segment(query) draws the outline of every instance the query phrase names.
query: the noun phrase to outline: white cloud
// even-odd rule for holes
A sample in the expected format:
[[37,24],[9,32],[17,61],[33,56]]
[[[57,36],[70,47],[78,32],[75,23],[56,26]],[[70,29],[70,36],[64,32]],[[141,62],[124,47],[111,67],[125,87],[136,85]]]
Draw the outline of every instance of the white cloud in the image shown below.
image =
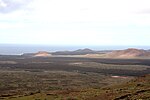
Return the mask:
[[26,8],[26,5],[33,0],[0,0],[0,13],[9,13],[17,10]]
[[3,7],[1,8],[6,7],[7,7],[7,4],[1,0],[0,1],[0,7]]
[[[140,44],[140,41],[142,41],[141,44],[144,44],[143,39],[144,41],[144,37],[142,34],[148,35],[150,31],[149,26],[150,28],[150,14],[146,13],[147,14],[137,13],[142,11],[149,10],[150,8],[149,6],[150,2],[149,0],[34,0],[24,7],[31,9],[22,9],[18,8],[12,9],[11,13],[0,14],[0,35],[2,31],[8,34],[6,35],[4,35],[0,39],[5,37],[4,42],[12,42],[11,39],[8,40],[7,36],[10,34],[16,35],[13,40],[13,42],[18,43],[31,43],[46,44],[44,43],[51,44],[87,44],[92,45],[113,44],[111,45],[118,44]],[[9,0],[5,0],[7,1],[19,4],[21,5],[24,4],[25,0],[15,0],[11,1]],[[0,0],[1,7],[7,8],[9,3],[5,3],[4,0]],[[130,38],[131,35],[135,35],[136,37]],[[129,41],[125,41],[128,39],[129,37]],[[26,37],[28,39],[23,39]],[[28,2],[31,0],[27,0]],[[121,40],[125,40],[124,42]],[[12,30],[10,31],[7,30]],[[147,43],[147,38],[146,41]]]

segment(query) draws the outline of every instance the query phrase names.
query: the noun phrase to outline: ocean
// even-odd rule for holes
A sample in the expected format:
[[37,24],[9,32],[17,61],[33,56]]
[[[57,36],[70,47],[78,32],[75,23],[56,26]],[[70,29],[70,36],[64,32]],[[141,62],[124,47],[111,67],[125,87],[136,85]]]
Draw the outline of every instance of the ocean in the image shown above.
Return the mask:
[[150,46],[61,46],[63,45],[57,46],[41,45],[26,45],[10,44],[0,44],[0,55],[20,55],[24,53],[34,53],[40,51],[54,52],[55,51],[67,51],[65,50],[72,51],[74,50],[88,48],[94,50],[120,50],[130,48],[147,49],[145,50],[150,49]]

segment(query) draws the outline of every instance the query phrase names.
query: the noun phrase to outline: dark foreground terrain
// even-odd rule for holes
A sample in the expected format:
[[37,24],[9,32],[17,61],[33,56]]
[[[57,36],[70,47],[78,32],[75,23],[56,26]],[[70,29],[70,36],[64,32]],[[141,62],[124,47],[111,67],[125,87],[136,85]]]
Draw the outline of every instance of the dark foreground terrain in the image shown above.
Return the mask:
[[29,58],[31,57],[15,56],[0,56],[0,99],[13,100],[122,100],[135,100],[133,99],[150,100],[150,76],[148,75],[150,72],[150,59],[113,59],[91,58],[86,58],[64,57],[35,57]]

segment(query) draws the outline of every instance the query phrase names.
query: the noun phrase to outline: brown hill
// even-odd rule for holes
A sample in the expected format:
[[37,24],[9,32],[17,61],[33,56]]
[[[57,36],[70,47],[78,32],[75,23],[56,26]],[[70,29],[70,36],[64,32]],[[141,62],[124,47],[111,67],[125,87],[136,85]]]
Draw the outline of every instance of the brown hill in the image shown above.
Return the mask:
[[44,51],[40,51],[36,53],[26,53],[21,56],[28,57],[50,57],[52,55],[48,52]]
[[106,54],[106,57],[110,57],[119,58],[128,58],[141,57],[150,57],[150,52],[146,51],[147,50],[140,49],[128,48],[130,49],[123,50],[119,50],[113,51],[110,53]]
[[34,57],[48,57],[52,55],[48,52],[44,51],[40,51],[36,53],[35,52]]

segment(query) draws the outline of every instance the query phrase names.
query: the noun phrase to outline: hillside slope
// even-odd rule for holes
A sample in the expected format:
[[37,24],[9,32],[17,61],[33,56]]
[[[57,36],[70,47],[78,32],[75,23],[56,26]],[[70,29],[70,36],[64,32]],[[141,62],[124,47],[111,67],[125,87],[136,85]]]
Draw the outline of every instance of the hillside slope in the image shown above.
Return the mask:
[[150,57],[150,52],[149,52],[145,50],[140,49],[128,48],[130,49],[122,50],[117,50],[110,53],[106,54],[106,57],[121,58],[128,58],[141,57]]

